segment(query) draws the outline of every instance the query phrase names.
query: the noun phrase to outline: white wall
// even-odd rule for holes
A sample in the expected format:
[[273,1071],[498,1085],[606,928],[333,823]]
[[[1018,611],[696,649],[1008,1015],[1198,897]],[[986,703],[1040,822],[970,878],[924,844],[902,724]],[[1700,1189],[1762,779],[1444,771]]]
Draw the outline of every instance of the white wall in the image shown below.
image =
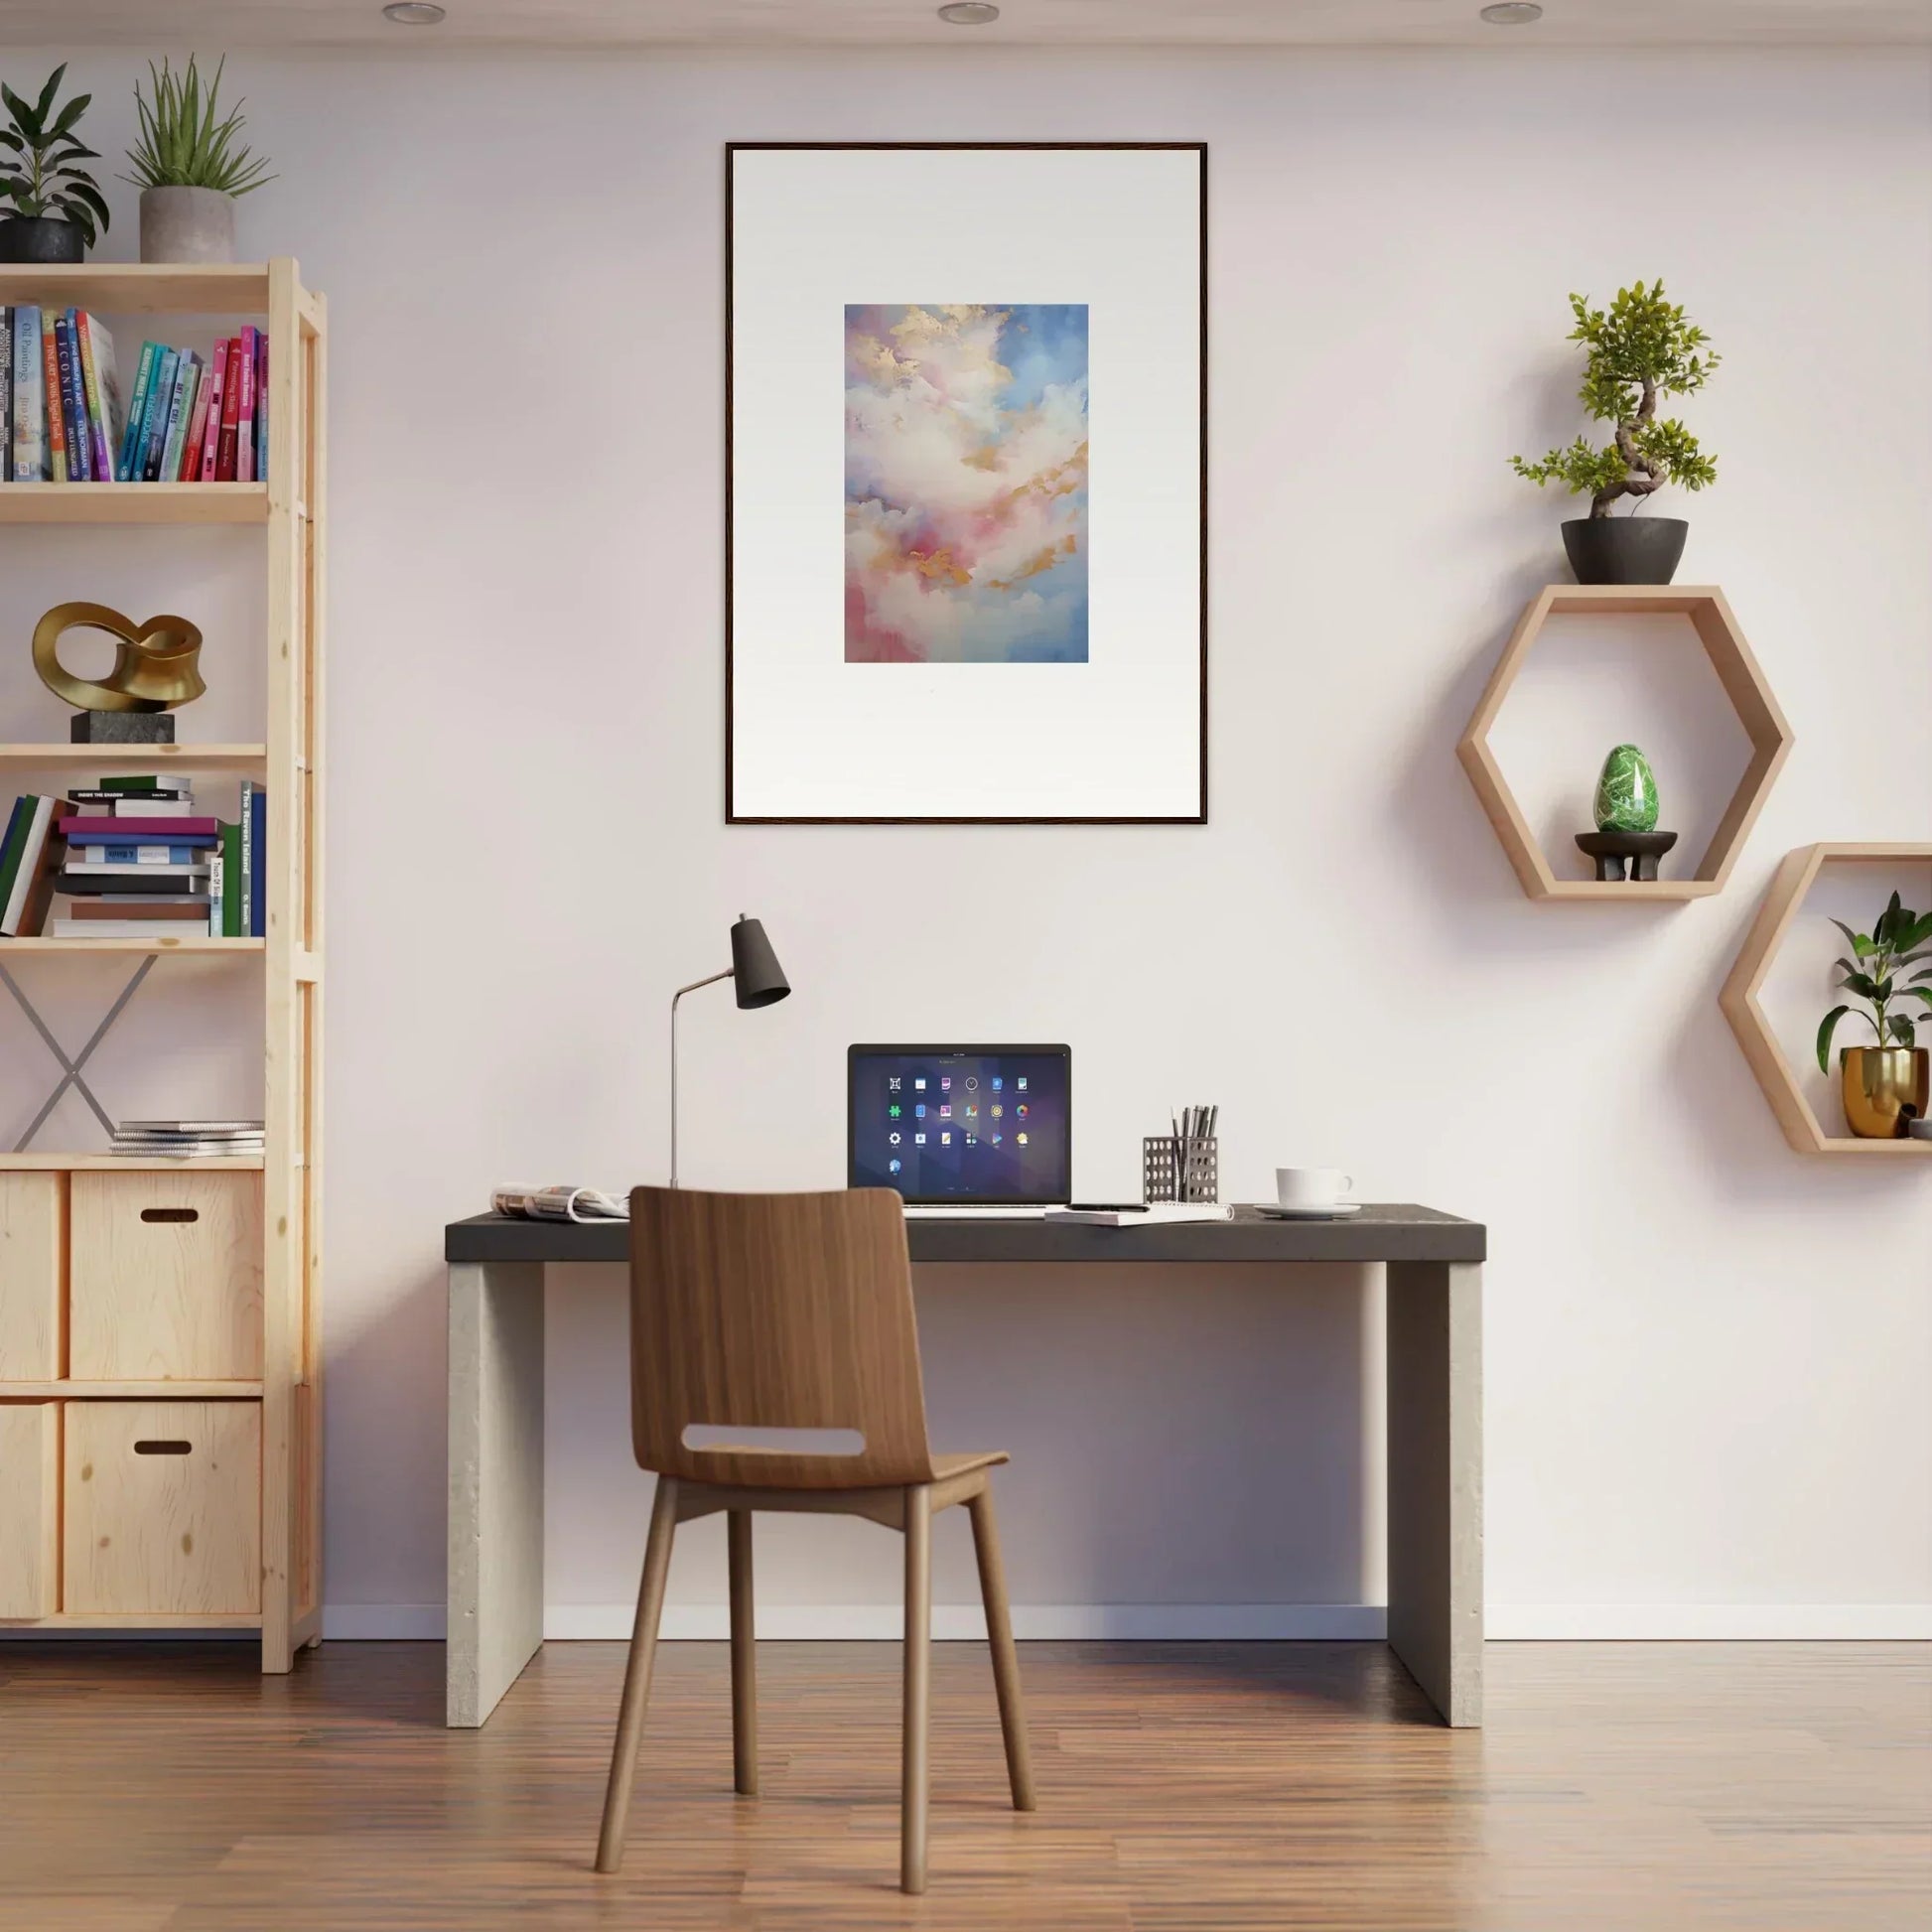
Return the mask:
[[[1800,842],[1932,834],[1932,68],[1924,55],[1407,56],[470,57],[233,62],[281,180],[241,206],[243,250],[296,253],[333,310],[328,1590],[336,1632],[436,1628],[443,1586],[442,1221],[478,1209],[490,1182],[661,1173],[667,992],[721,963],[732,914],[763,915],[797,990],[767,1014],[701,999],[687,1013],[688,1179],[785,1187],[839,1179],[844,1043],[859,1036],[1067,1036],[1078,1052],[1083,1190],[1130,1187],[1138,1136],[1181,1100],[1220,1102],[1229,1191],[1253,1198],[1278,1161],[1337,1162],[1373,1196],[1428,1201],[1487,1221],[1488,1591],[1497,1634],[1871,1634],[1932,1629],[1932,1173],[1802,1161],[1785,1148],[1716,1008],[1716,990],[1778,856]],[[728,138],[1197,138],[1212,143],[1212,823],[1203,830],[728,829],[721,821],[721,147]],[[1001,1505],[1028,1628],[1350,1629],[1379,1595],[1378,1295],[1351,1272],[1224,1283],[1168,1272],[1003,1275],[956,1269],[920,1286],[935,1432],[1015,1451]],[[1506,458],[1573,433],[1564,294],[1659,273],[1712,332],[1726,365],[1686,413],[1722,459],[1722,485],[1697,500],[1684,580],[1724,583],[1798,732],[1797,749],[1725,897],[1681,908],[1534,905],[1522,897],[1452,757],[1452,744],[1526,592],[1557,570],[1558,503],[1510,478]],[[619,1280],[566,1272],[552,1285],[551,1599],[557,1629],[608,1629],[634,1582],[646,1487],[628,1468]],[[1619,737],[1652,745],[1682,822],[1707,824],[1720,788],[1688,763],[1732,756],[1725,719],[1652,647],[1656,687],[1539,679],[1508,745],[1540,824],[1578,826],[1596,759]],[[24,668],[28,624],[55,596],[189,589],[209,559],[170,539],[137,572],[69,544],[4,550],[8,735],[45,708]],[[897,1570],[885,1538],[774,1523],[760,1545],[767,1627],[825,1627],[813,1606],[891,1603]],[[675,1628],[716,1627],[723,1546],[699,1527],[673,1573]],[[76,62],[115,145],[132,57]],[[8,1107],[24,1107],[33,1040],[3,1013]],[[941,1602],[969,1600],[968,1565],[944,1534]],[[117,188],[112,254],[134,249],[132,195]],[[1821,980],[1792,1006],[1796,1049],[1827,995]],[[123,1095],[155,1077],[131,1041],[117,1062]],[[46,62],[0,55],[16,84]]]

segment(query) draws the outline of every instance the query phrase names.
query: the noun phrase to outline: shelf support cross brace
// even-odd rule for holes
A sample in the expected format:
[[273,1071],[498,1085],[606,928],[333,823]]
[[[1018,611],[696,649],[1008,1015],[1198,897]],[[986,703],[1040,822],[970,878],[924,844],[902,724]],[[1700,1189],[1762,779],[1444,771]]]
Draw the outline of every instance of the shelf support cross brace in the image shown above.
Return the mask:
[[64,1070],[63,1076],[17,1143],[14,1152],[25,1152],[71,1084],[75,1087],[111,1138],[116,1133],[116,1123],[108,1116],[80,1070],[99,1046],[155,963],[156,954],[143,958],[80,1051],[71,1060],[6,966],[0,963],[0,978]]

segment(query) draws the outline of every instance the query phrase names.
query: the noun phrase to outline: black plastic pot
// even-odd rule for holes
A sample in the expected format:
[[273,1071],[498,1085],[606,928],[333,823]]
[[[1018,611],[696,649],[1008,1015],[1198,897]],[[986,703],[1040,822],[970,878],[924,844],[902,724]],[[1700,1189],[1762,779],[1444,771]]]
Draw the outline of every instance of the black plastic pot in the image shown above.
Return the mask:
[[85,242],[81,229],[65,220],[56,218],[14,216],[0,220],[0,262],[43,264],[80,263],[84,258]]
[[1564,545],[1579,584],[1661,585],[1671,583],[1689,533],[1685,520],[1638,515],[1567,520],[1561,525]]

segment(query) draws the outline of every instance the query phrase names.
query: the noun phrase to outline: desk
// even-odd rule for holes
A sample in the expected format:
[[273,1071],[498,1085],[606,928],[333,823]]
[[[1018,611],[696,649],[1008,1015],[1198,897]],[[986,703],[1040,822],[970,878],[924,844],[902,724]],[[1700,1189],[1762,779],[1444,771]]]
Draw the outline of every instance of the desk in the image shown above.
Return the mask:
[[[1449,1725],[1481,1724],[1482,1618],[1480,1270],[1487,1244],[1484,1226],[1418,1205],[1375,1204],[1344,1220],[1284,1223],[1238,1209],[1232,1220],[1117,1229],[966,1215],[907,1220],[913,1263],[1177,1263],[1209,1268],[1263,1264],[1373,1264],[1387,1268],[1388,1642]],[[544,1265],[628,1262],[625,1223],[577,1224],[508,1220],[490,1214],[449,1224],[449,1519],[447,1724],[480,1726],[543,1641]]]

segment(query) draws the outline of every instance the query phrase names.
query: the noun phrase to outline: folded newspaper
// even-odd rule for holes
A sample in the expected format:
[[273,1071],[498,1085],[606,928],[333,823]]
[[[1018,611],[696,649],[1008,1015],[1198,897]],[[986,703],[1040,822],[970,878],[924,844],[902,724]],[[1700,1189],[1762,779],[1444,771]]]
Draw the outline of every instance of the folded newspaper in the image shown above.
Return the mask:
[[553,1185],[542,1187],[506,1187],[493,1190],[491,1197],[492,1211],[503,1216],[586,1223],[629,1219],[627,1198],[616,1197],[595,1188]]

